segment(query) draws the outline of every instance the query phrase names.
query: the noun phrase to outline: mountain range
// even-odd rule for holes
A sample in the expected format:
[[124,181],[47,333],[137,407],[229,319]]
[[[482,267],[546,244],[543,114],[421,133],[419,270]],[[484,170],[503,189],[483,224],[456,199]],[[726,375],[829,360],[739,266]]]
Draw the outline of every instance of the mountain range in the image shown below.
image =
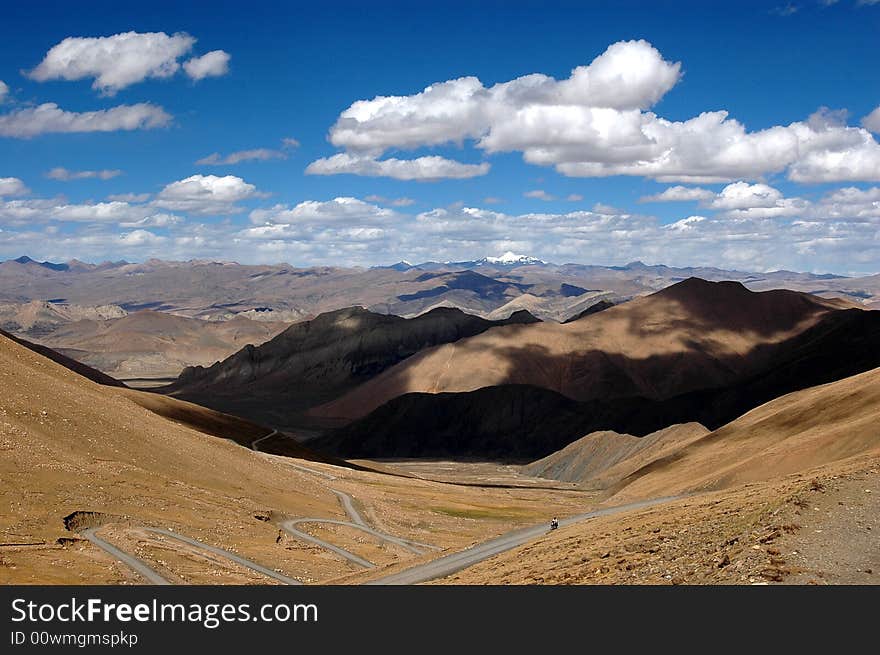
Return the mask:
[[[293,516],[355,516],[337,500],[349,493],[372,525],[444,548],[461,548],[555,513],[688,493],[732,502],[791,475],[835,475],[863,460],[868,467],[880,457],[877,413],[880,384],[880,314],[851,294],[751,289],[745,282],[689,277],[628,298],[567,279],[533,278],[528,292],[513,297],[525,306],[543,287],[559,298],[602,296],[563,322],[539,319],[522,309],[495,320],[441,305],[407,318],[356,303],[289,323],[263,320],[263,305],[211,321],[164,307],[139,310],[122,299],[101,305],[73,302],[64,295],[9,303],[8,322],[40,336],[40,343],[0,331],[0,375],[4,379],[0,421],[0,497],[12,510],[0,519],[0,573],[16,582],[138,581],[134,573],[80,538],[91,528],[177,582],[260,582],[261,578],[149,534],[156,526],[246,555],[303,580],[363,581],[369,575],[317,547],[283,539],[278,527]],[[376,274],[412,276],[446,291],[409,290],[395,302],[418,303],[467,289],[486,302],[500,302],[524,282],[498,274],[420,269]],[[189,366],[170,384],[147,392],[127,388],[109,374],[140,358],[159,357],[171,371],[199,353],[204,364]],[[45,285],[98,271],[61,270],[30,261],[11,263],[14,274]],[[347,535],[345,527],[315,532],[385,564],[398,565],[400,556]],[[834,285],[846,279],[800,276],[798,284]],[[430,480],[431,471],[443,470],[451,483]],[[752,516],[757,510],[746,503],[731,511]],[[614,518],[605,518],[603,530],[617,535]],[[511,264],[512,270],[550,266]],[[716,549],[710,539],[693,547]]]
[[[827,298],[843,298],[862,308],[876,307],[880,296],[880,276],[857,278],[789,272],[750,273],[703,267],[675,268],[633,262],[622,267],[547,263],[528,255],[507,254],[470,261],[407,263],[369,269],[332,267],[297,268],[289,265],[247,265],[197,260],[182,262],[151,260],[139,264],[122,261],[91,264],[75,260],[63,263],[39,262],[25,256],[0,263],[0,328],[20,337],[59,349],[122,378],[173,378],[188,366],[207,366],[234,353],[246,343],[259,345],[291,323],[312,319],[322,314],[357,305],[372,312],[411,318],[444,306],[496,322],[523,310],[546,322],[564,322],[659,290],[693,276],[712,281],[735,280],[753,290],[788,288]],[[268,323],[266,327],[240,324],[234,330],[206,324],[237,319]],[[202,321],[161,321],[147,311]],[[150,346],[132,349],[126,346],[129,329],[131,342]],[[113,321],[141,313],[136,319]]]
[[422,351],[338,399],[311,410],[312,415],[350,423],[318,439],[314,446],[347,457],[462,455],[519,459],[544,456],[591,432],[604,429],[641,436],[677,423],[698,422],[713,429],[782,394],[853,375],[880,366],[880,313],[847,308],[831,301],[789,291],[751,292],[736,283],[711,283],[694,279],[649,296],[564,325],[546,324],[497,328],[472,338]]

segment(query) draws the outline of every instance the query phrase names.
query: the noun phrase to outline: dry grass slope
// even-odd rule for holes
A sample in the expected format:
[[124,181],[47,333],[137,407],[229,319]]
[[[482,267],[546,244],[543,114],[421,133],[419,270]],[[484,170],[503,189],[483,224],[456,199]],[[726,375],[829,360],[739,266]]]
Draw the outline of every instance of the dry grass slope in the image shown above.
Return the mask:
[[671,426],[642,437],[608,431],[603,431],[592,433],[570,444],[563,449],[523,467],[522,471],[526,474],[555,480],[585,484],[597,488],[606,487],[638,469],[648,462],[663,456],[667,453],[680,448],[687,443],[708,434],[709,430],[697,422]]
[[[0,502],[6,510],[0,516],[0,583],[137,583],[139,579],[108,555],[78,537],[76,530],[99,523],[103,537],[144,559],[172,581],[183,583],[266,583],[266,579],[199,551],[140,530],[139,526],[163,527],[234,552],[304,581],[357,580],[363,571],[321,548],[287,538],[279,540],[278,522],[285,517],[346,517],[333,488],[353,496],[370,523],[387,532],[457,550],[516,526],[531,524],[549,510],[562,515],[576,511],[591,496],[569,491],[492,489],[449,485],[309,461],[305,470],[294,460],[252,451],[204,432],[246,441],[259,427],[175,400],[97,384],[7,338],[0,335]],[[377,562],[409,562],[343,530],[331,537],[337,544],[358,553],[382,555]]]
[[[270,508],[295,514],[334,512],[337,503],[308,480],[292,475],[290,468],[233,444],[172,422],[138,405],[126,396],[94,383],[4,337],[0,337],[0,451],[0,497],[6,510],[0,518],[0,543],[54,543],[57,539],[71,536],[61,519],[75,511],[88,511],[127,517],[140,525],[181,526],[193,536],[220,543],[274,539],[275,529],[254,519],[254,511]],[[84,558],[82,562],[66,562],[72,568],[67,579],[74,582],[77,572],[94,572],[95,562],[84,556],[66,552],[55,553],[59,560]],[[14,571],[0,566],[0,579],[28,581],[28,569]],[[44,573],[45,580],[58,571]]]
[[57,350],[63,350],[81,361],[117,377],[127,378],[148,377],[176,377],[187,365],[209,365],[230,355],[248,344],[258,345],[270,339],[286,328],[289,324],[280,322],[256,321],[241,317],[226,321],[208,321],[154,311],[140,311],[124,317],[108,320],[81,320],[60,327],[41,339],[43,343]]
[[789,394],[765,404],[673,453],[658,459],[636,471],[622,481],[614,497],[620,500],[728,487],[739,484],[770,479],[854,456],[880,447],[880,368],[841,380]]

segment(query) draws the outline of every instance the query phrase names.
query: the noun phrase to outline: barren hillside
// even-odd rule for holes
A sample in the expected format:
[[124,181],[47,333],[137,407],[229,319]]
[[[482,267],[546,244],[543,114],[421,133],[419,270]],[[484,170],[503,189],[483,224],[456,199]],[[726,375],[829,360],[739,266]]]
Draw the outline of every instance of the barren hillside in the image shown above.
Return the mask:
[[536,319],[526,312],[518,312],[504,320],[493,322],[451,308],[438,308],[412,319],[374,313],[358,306],[324,314],[312,320],[293,325],[263,345],[247,347],[208,368],[194,367],[186,369],[177,381],[162,391],[178,397],[264,422],[271,420],[274,425],[286,425],[297,412],[334,398],[421,350],[439,343],[453,342],[503,325],[536,323]]
[[[583,502],[578,495],[536,490],[482,489],[442,484],[257,453],[226,439],[248,441],[259,428],[173,399],[99,385],[7,338],[0,335],[0,451],[0,501],[6,509],[0,517],[0,583],[139,583],[143,581],[124,565],[80,536],[83,529],[98,526],[100,536],[144,561],[168,579],[180,583],[268,583],[269,578],[210,553],[148,531],[156,527],[239,555],[303,581],[328,581],[344,575],[356,578],[364,569],[317,546],[279,534],[279,522],[292,517],[347,518],[334,489],[349,493],[372,523],[391,533],[458,549],[514,526],[533,522],[550,508],[564,514]],[[344,527],[316,533],[382,563],[405,562],[413,553],[381,547]]]
[[259,321],[238,317],[228,321],[208,321],[149,310],[143,310],[113,320],[81,320],[59,327],[42,338],[41,342],[116,377],[127,378],[150,377],[175,377],[188,365],[209,365],[228,356],[248,344],[259,345],[288,327],[288,323]]
[[570,444],[563,449],[523,467],[523,472],[530,475],[568,482],[589,483],[598,487],[607,485],[609,480],[616,480],[639,468],[644,464],[707,434],[709,430],[697,422],[671,426],[642,437],[608,431],[592,433]]
[[880,368],[841,380],[792,393],[765,404],[675,452],[646,465],[622,480],[614,498],[624,499],[728,487],[738,484],[770,479],[853,456],[880,447]]
[[806,330],[839,306],[834,302],[790,291],[751,292],[737,282],[713,283],[693,278],[656,293],[567,324],[544,323],[530,326],[508,326],[473,338],[425,350],[340,399],[313,411],[318,416],[358,418],[405,392],[460,392],[504,384],[526,384],[553,390],[575,400],[606,399],[640,395],[658,400],[698,389],[723,386],[739,376],[760,369],[767,351],[757,347],[783,342]]

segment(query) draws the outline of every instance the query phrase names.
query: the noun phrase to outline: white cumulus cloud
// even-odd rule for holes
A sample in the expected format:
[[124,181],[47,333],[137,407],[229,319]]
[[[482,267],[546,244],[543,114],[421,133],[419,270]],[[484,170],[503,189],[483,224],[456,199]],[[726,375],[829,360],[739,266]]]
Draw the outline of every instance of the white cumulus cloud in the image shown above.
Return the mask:
[[5,196],[18,196],[27,194],[30,191],[21,179],[13,177],[6,177],[4,178],[0,178],[0,197]]
[[192,79],[197,81],[209,77],[216,77],[225,75],[229,69],[228,65],[231,58],[229,54],[222,50],[214,50],[200,57],[190,59],[182,65],[187,75]]
[[254,226],[239,231],[234,237],[242,243],[257,243],[259,248],[285,250],[300,248],[305,245],[344,257],[348,256],[350,250],[366,252],[376,248],[376,244],[395,238],[399,228],[399,221],[404,217],[390,209],[380,207],[352,197],[338,197],[328,201],[304,201],[292,207],[280,205],[251,212],[250,219]]
[[120,243],[126,246],[134,246],[157,245],[164,243],[167,239],[163,236],[157,235],[147,230],[137,229],[130,232],[119,235],[118,239]]
[[305,201],[294,206],[276,205],[267,209],[257,209],[250,213],[251,222],[258,224],[293,224],[310,222],[325,223],[336,223],[342,221],[347,223],[372,224],[379,222],[386,222],[398,215],[394,211],[351,197],[338,197],[328,201]]
[[705,206],[722,212],[722,216],[733,218],[768,218],[800,215],[808,209],[809,203],[799,198],[785,198],[778,189],[762,183],[751,184],[744,182],[737,182],[726,186],[714,199],[705,203]]
[[779,190],[764,184],[751,184],[744,182],[736,182],[725,187],[709,204],[710,208],[725,210],[775,207],[782,198],[782,194]]
[[[751,132],[725,110],[707,111],[683,121],[665,119],[649,109],[681,79],[681,64],[668,61],[645,40],[614,43],[588,65],[575,68],[568,79],[558,80],[542,74],[531,74],[487,87],[476,77],[463,77],[433,84],[416,94],[405,96],[383,96],[355,102],[342,113],[330,130],[330,142],[346,151],[342,156],[373,162],[390,149],[414,150],[418,148],[469,142],[486,153],[520,152],[527,163],[553,167],[561,174],[574,177],[645,176],[664,182],[713,183],[759,178],[767,174],[784,172],[795,181],[818,182],[880,179],[880,146],[866,128],[847,126],[842,113],[823,108],[804,120]],[[361,174],[382,174],[376,167],[356,167],[346,158],[347,168]]]
[[412,159],[400,159],[394,158],[379,160],[364,155],[345,153],[339,153],[330,157],[316,160],[306,168],[306,174],[319,175],[352,174],[375,177],[389,177],[400,180],[433,181],[443,179],[463,179],[486,175],[491,167],[485,162],[478,164],[467,164],[437,156],[425,156]]
[[691,231],[697,228],[699,224],[707,220],[705,216],[693,215],[670,224],[666,225],[665,228],[672,231],[683,232]]
[[127,32],[105,37],[84,38],[80,37],[68,37],[50,49],[40,63],[28,75],[36,81],[56,80],[78,80],[93,77],[93,88],[107,95],[113,95],[121,89],[149,78],[167,78],[172,76],[181,68],[177,60],[191,50],[197,39],[185,33],[169,35],[163,32],[145,33]]
[[476,77],[465,77],[432,85],[412,96],[380,96],[368,101],[358,101],[340,115],[330,134],[332,144],[348,149],[381,152],[390,148],[413,148],[483,137],[488,148],[492,150],[496,127],[506,121],[505,115],[524,108],[578,106],[626,110],[647,107],[659,100],[680,78],[680,64],[666,62],[655,48],[643,40],[615,43],[588,66],[575,67],[568,79],[559,81],[545,75],[533,74],[487,88]]
[[56,167],[46,173],[46,178],[62,181],[70,181],[84,179],[96,179],[107,180],[121,175],[123,172],[117,169],[91,170],[73,171],[62,167]]
[[715,198],[716,194],[712,190],[697,187],[673,186],[665,189],[660,193],[643,197],[638,200],[642,203],[651,202],[672,202],[695,201],[703,201]]
[[869,114],[862,119],[861,124],[870,131],[876,133],[880,133],[880,105]]
[[151,203],[155,206],[173,211],[180,211],[198,214],[230,214],[243,211],[236,203],[251,198],[261,196],[256,187],[235,176],[194,175],[166,185]]
[[[98,224],[115,223],[121,225],[134,225],[147,218],[157,216],[156,210],[148,205],[134,204],[122,201],[114,201],[91,203],[68,203],[58,199],[27,198],[23,199],[7,200],[0,202],[0,222],[16,225],[38,223],[61,222]],[[179,222],[181,218],[168,215],[154,220],[168,225]]]
[[829,221],[832,225],[835,221],[844,222],[870,222],[880,219],[880,188],[874,187],[863,189],[852,187],[846,187],[830,192],[811,208],[806,217],[816,220]]
[[54,103],[44,103],[35,107],[31,107],[0,115],[0,136],[19,138],[30,138],[41,134],[52,133],[104,132],[124,130],[150,129],[167,126],[173,118],[160,107],[150,103],[140,103],[132,105],[120,105],[109,109],[89,112],[74,112],[63,110]]

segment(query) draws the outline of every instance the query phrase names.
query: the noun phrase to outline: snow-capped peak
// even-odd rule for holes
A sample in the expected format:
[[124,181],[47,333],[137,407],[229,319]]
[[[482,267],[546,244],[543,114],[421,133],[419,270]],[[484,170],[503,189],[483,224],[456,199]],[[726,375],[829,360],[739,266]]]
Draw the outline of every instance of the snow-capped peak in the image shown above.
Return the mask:
[[503,265],[545,264],[546,262],[532,256],[517,254],[511,251],[508,251],[499,257],[494,257],[488,256],[479,261],[481,263]]

